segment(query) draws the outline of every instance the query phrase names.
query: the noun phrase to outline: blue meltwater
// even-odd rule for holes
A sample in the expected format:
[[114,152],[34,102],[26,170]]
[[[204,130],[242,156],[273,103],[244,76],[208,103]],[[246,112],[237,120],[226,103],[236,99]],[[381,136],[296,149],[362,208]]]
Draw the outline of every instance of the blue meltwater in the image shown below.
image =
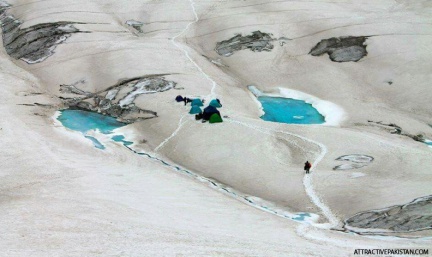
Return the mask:
[[279,97],[260,96],[258,99],[261,103],[265,114],[260,118],[266,121],[278,122],[282,123],[295,124],[321,124],[325,122],[324,116],[319,113],[312,105],[305,102],[305,101],[287,98]]

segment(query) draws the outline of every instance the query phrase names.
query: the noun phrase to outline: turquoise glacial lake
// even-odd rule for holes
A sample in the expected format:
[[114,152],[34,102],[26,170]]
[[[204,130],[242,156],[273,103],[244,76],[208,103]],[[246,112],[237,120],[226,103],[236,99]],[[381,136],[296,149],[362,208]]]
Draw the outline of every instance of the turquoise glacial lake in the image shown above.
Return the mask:
[[[126,125],[125,123],[118,122],[115,118],[107,116],[102,115],[97,113],[79,110],[61,110],[58,119],[66,128],[83,133],[84,136],[93,142],[94,146],[99,149],[105,149],[105,146],[101,143],[95,138],[85,134],[90,131],[96,130],[104,134],[109,134],[113,133],[113,130],[122,127]],[[118,142],[123,141],[123,137],[118,135],[113,137],[113,140]],[[130,143],[125,141],[123,142]]]
[[266,113],[260,118],[266,121],[293,124],[321,124],[325,122],[325,117],[320,114],[312,105],[305,102],[305,101],[287,98],[278,97],[261,96],[257,98],[260,102],[262,104],[263,110]]

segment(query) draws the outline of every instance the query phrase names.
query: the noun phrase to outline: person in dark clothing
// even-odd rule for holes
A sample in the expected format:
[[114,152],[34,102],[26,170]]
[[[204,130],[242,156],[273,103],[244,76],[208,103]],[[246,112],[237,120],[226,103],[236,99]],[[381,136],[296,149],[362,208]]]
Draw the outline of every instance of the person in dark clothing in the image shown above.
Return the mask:
[[192,102],[192,99],[185,97],[184,96],[183,100],[186,107],[187,103]]
[[179,95],[174,99],[178,102],[184,101],[184,98],[180,95]]
[[310,172],[311,166],[312,168],[311,162],[310,164],[307,160],[304,167],[304,169],[306,172],[306,174],[309,174]]

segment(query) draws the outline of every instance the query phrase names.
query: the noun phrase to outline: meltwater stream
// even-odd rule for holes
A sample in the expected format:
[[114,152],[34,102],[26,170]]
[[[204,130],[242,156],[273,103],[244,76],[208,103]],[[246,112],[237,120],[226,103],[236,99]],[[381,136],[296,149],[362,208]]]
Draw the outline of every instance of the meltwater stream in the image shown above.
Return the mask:
[[112,134],[111,139],[115,142],[119,143],[132,152],[158,162],[175,170],[198,180],[241,201],[261,210],[268,212],[281,217],[290,219],[299,222],[313,224],[318,220],[319,216],[313,213],[302,212],[300,213],[290,213],[276,206],[272,203],[259,198],[241,193],[232,188],[214,180],[196,174],[188,170],[174,164],[171,164],[151,154],[134,150],[131,146],[134,143],[126,140],[125,136],[117,134],[116,133],[115,129],[125,126],[126,124],[119,122],[114,118],[91,112],[79,110],[62,110],[57,119],[61,122],[63,126],[71,130],[81,132],[83,136],[93,141],[95,147],[102,150],[106,147],[95,138],[87,135],[87,133],[92,131],[102,133],[108,135]]

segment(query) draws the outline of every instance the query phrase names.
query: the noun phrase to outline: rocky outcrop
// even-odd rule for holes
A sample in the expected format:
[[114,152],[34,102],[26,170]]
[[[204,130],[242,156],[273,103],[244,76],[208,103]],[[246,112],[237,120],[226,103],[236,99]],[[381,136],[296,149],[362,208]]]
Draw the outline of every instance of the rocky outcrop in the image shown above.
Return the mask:
[[[162,75],[152,75],[123,80],[116,84],[104,90],[94,93],[77,88],[77,84],[85,82],[83,81],[70,85],[60,85],[60,91],[62,94],[77,95],[76,97],[61,97],[66,107],[71,108],[76,108],[99,113],[116,118],[120,121],[128,123],[143,119],[147,119],[157,117],[157,112],[140,108],[133,103],[140,94],[149,94],[163,92],[175,88],[176,84],[175,82],[166,80]],[[121,91],[121,96],[119,95]]]
[[39,24],[26,28],[21,28],[22,22],[11,15],[7,15],[7,11],[10,7],[6,2],[0,2],[0,19],[1,23],[3,44],[8,54],[15,59],[20,59],[30,64],[42,62],[49,57],[54,54],[54,50],[56,46],[64,42],[74,33],[81,32],[73,26],[74,22],[60,22]]
[[135,31],[139,33],[143,33],[142,27],[144,24],[144,23],[139,21],[133,20],[129,20],[124,23],[129,26],[129,27],[134,29]]
[[227,40],[223,41],[217,43],[215,50],[219,55],[227,57],[235,53],[233,52],[239,51],[245,49],[250,49],[251,51],[255,51],[259,52],[264,51],[271,51],[274,47],[272,43],[275,39],[271,37],[273,35],[259,31],[255,31],[251,33],[253,35],[243,36],[239,34]]
[[367,37],[363,36],[357,37],[350,37],[341,37],[337,38],[335,37],[321,40],[309,53],[313,56],[320,56],[327,53],[332,61],[337,62],[348,62],[352,61],[355,62],[367,55],[367,52],[365,42]]
[[[386,231],[391,232],[411,232],[432,229],[432,195],[424,197],[418,198],[407,204],[403,205],[398,205],[382,209],[359,213],[345,221],[345,227],[349,230],[356,231],[356,228],[367,229],[375,229],[381,231],[376,231],[376,233],[382,233]],[[371,230],[369,233],[373,233]]]

